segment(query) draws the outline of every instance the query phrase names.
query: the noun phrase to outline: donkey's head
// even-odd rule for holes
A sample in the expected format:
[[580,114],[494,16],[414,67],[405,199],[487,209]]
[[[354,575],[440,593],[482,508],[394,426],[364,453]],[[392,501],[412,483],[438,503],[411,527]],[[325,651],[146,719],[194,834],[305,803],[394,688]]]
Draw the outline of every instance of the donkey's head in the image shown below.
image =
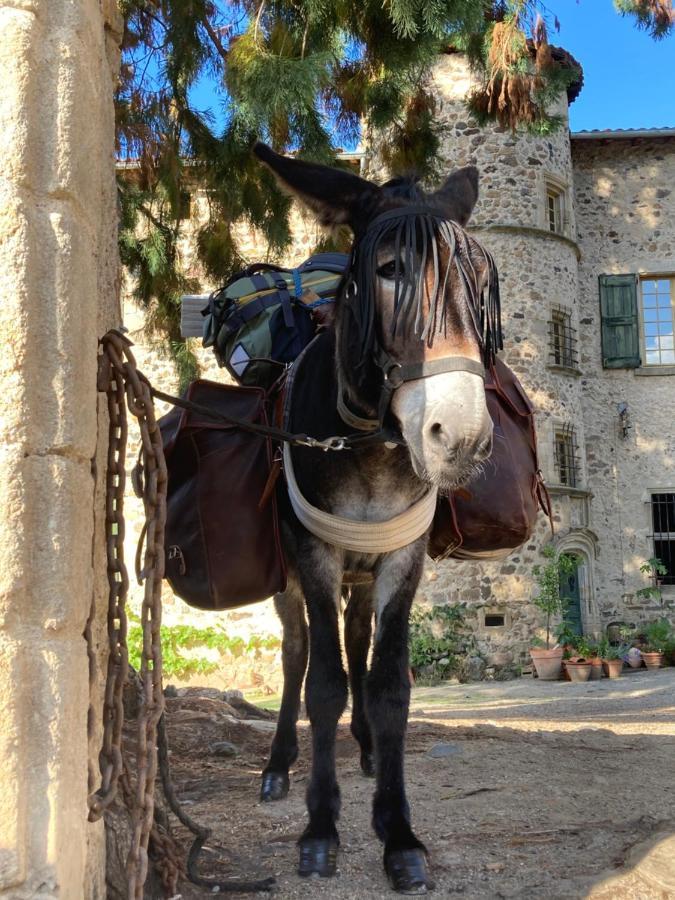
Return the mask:
[[476,466],[490,455],[492,443],[492,422],[485,403],[483,364],[500,345],[497,278],[491,257],[463,229],[478,198],[478,171],[471,166],[452,173],[435,193],[425,194],[412,179],[395,179],[380,187],[346,171],[280,156],[259,143],[254,151],[288,189],[310,208],[324,225],[349,224],[355,236],[350,269],[345,278],[336,308],[337,366],[346,403],[361,417],[394,418],[409,450],[413,467],[419,477],[446,490],[458,486],[472,475]]

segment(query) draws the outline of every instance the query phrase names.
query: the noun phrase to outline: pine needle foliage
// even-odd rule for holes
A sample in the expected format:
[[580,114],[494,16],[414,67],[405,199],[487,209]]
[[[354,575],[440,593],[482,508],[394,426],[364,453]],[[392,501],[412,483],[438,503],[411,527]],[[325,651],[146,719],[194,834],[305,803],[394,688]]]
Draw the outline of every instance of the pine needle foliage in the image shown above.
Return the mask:
[[[465,49],[486,78],[470,102],[480,121],[496,120],[509,128],[528,127],[543,131],[556,126],[546,107],[575,75],[553,64],[540,11],[545,11],[539,0],[307,0],[118,0],[125,22],[120,79],[115,99],[120,209],[120,254],[134,282],[136,298],[147,310],[148,327],[175,362],[183,384],[197,373],[196,359],[180,336],[180,297],[205,280],[221,284],[243,266],[235,225],[244,222],[258,230],[266,244],[266,259],[280,260],[290,240],[288,217],[290,202],[249,151],[257,138],[302,157],[334,163],[338,147],[355,143],[364,120],[386,138],[381,147],[385,164],[395,174],[415,170],[422,179],[433,177],[441,135],[428,77],[439,53],[450,46]],[[642,25],[661,35],[667,1],[615,0],[623,12],[632,12]],[[189,214],[189,198],[198,192],[202,224],[193,247],[185,248],[184,221]],[[213,107],[220,106],[221,116],[197,108],[192,100],[194,86],[206,78],[213,86]],[[323,241],[324,246],[344,246],[344,235]]]
[[616,9],[623,15],[630,15],[636,18],[639,27],[649,32],[654,39],[661,39],[672,33],[675,28],[675,11],[673,7],[673,0],[614,0]]

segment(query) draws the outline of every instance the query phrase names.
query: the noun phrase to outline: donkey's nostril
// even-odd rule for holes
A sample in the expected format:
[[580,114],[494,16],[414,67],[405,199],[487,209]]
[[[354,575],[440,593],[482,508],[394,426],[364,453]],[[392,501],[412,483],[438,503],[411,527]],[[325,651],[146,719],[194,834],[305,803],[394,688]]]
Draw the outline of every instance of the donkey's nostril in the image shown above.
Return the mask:
[[431,441],[437,448],[441,450],[447,459],[453,459],[458,453],[462,444],[462,435],[455,429],[451,426],[443,424],[439,422],[434,422],[428,426],[428,433]]

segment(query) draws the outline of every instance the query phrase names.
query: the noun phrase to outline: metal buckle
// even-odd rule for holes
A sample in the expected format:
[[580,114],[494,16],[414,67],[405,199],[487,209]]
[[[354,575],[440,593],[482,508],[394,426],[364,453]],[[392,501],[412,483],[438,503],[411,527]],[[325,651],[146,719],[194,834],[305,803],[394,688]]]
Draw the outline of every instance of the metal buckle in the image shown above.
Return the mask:
[[389,369],[385,372],[384,377],[385,384],[392,389],[395,389],[399,387],[405,382],[401,372],[402,368],[401,364],[397,363],[393,363]]
[[302,441],[302,445],[310,448],[323,450],[325,452],[334,450],[339,451],[349,449],[346,438],[341,436],[334,436],[325,439],[319,440],[309,437]]

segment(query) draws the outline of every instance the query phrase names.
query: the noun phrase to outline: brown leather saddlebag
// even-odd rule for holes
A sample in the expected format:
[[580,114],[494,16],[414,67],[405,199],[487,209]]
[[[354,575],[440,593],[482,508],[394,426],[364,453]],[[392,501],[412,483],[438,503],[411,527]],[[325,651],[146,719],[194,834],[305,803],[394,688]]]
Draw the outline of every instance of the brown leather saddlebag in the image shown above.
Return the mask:
[[[280,541],[275,491],[261,504],[273,462],[271,441],[190,411],[176,408],[159,421],[168,469],[167,518],[165,533],[166,565],[165,575],[176,594],[191,606],[211,610],[228,609],[262,600],[286,588],[286,572]],[[199,379],[190,385],[186,398],[220,413],[253,423],[267,424],[265,391],[254,387],[236,387]]]
[[493,453],[484,464],[482,473],[464,488],[446,497],[440,497],[427,551],[433,559],[455,558],[480,560],[503,559],[531,537],[540,508],[552,522],[550,501],[539,469],[532,404],[512,370],[498,358],[493,368],[487,373],[485,382],[487,405],[494,424]]

